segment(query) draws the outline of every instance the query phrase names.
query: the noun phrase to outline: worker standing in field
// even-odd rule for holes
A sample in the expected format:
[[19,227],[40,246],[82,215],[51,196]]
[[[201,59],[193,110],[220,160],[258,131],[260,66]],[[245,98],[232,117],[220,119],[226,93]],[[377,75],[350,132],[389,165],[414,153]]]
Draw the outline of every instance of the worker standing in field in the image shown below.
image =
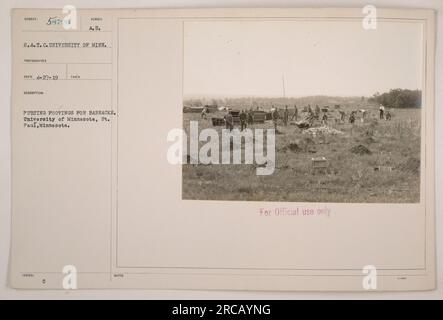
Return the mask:
[[320,107],[317,105],[316,104],[315,111],[315,118],[318,119],[319,119],[320,115]]
[[245,111],[246,110],[242,110],[239,116],[240,121],[241,125],[241,131],[242,131],[247,128],[247,115]]
[[352,124],[354,124],[355,120],[355,111],[352,111],[349,117],[349,122]]
[[298,121],[298,109],[296,105],[294,107],[294,113],[291,118],[291,121],[295,119],[295,121]]
[[324,112],[323,115],[322,119],[322,123],[323,125],[327,125],[328,117],[326,112]]
[[341,122],[345,122],[346,115],[345,111],[341,110],[339,111],[340,115],[340,120]]
[[386,120],[389,121],[390,121],[392,116],[391,115],[390,111],[386,111]]
[[380,103],[379,111],[380,115],[380,119],[384,119],[385,107],[381,104]]
[[277,123],[280,116],[279,117],[279,113],[278,109],[273,107],[272,115],[272,119],[274,126],[274,128],[276,132],[278,131],[277,128]]
[[207,117],[208,110],[207,107],[204,107],[201,113],[201,117],[202,119],[206,119]]
[[232,114],[228,110],[224,118],[226,126],[226,129],[229,129],[229,131],[232,131],[234,126],[233,125],[233,118]]
[[313,111],[311,110],[313,109],[309,109],[307,118],[305,119],[309,122],[309,126],[311,126],[312,127],[314,123],[315,119],[315,115]]
[[283,119],[284,121],[284,125],[286,126],[288,125],[289,117],[289,112],[288,107],[286,104],[284,111]]
[[365,120],[366,118],[367,111],[363,109],[361,109],[360,112],[362,113],[361,120],[362,124]]
[[247,115],[248,117],[248,123],[249,125],[253,125],[254,121],[254,118],[253,109],[251,108]]

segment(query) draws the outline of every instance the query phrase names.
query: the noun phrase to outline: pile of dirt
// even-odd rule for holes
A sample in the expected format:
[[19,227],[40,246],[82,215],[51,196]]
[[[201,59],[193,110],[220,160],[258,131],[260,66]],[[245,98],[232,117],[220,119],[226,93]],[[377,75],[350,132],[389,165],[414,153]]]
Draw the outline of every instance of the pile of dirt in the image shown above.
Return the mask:
[[314,140],[313,140],[309,137],[305,137],[305,138],[294,141],[287,144],[282,150],[285,151],[289,151],[297,153],[302,152],[316,153],[315,144]]
[[409,158],[409,159],[399,165],[397,168],[402,171],[407,172],[413,173],[415,174],[419,174],[420,170],[420,159],[414,158]]
[[376,141],[372,136],[368,136],[364,138],[364,142],[368,144],[370,144],[376,142]]
[[303,131],[303,134],[309,134],[315,136],[319,134],[328,135],[339,135],[343,134],[343,132],[330,127],[324,126],[320,127],[316,127],[308,129]]
[[298,128],[302,129],[306,129],[310,127],[310,125],[308,121],[302,120],[301,121],[295,122],[295,124]]
[[302,149],[297,143],[293,142],[289,143],[286,147],[287,147],[287,150],[289,150],[293,152],[298,152],[302,151]]
[[365,155],[372,154],[372,153],[368,148],[363,145],[360,144],[360,145],[355,146],[350,149],[351,152],[355,154],[361,155]]

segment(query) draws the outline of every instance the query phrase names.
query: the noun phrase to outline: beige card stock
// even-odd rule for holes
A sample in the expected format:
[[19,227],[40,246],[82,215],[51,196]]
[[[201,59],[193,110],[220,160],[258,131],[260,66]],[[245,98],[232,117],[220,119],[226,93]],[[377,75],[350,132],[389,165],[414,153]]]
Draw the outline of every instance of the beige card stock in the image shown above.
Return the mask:
[[[429,290],[435,288],[434,185],[434,12],[425,10],[378,10],[346,9],[85,10],[70,7],[65,10],[16,9],[12,11],[12,245],[10,269],[10,286],[23,289],[124,288],[265,290]],[[189,155],[181,165],[167,160],[172,145],[170,131],[184,129],[189,141],[191,121],[222,136],[232,118],[235,133],[242,127],[241,110],[250,118],[245,121],[249,131],[275,133],[275,158],[260,166],[273,165],[273,174],[257,176],[258,163],[222,164],[191,163]],[[422,94],[417,105],[409,101],[415,94]],[[393,89],[404,90],[393,99]]]

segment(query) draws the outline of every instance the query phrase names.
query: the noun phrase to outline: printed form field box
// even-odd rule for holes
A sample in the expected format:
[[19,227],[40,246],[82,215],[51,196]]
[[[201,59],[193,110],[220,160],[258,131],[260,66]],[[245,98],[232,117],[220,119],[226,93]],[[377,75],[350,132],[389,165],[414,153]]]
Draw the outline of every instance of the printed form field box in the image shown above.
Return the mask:
[[112,64],[102,63],[104,64],[67,64],[67,80],[112,80]]

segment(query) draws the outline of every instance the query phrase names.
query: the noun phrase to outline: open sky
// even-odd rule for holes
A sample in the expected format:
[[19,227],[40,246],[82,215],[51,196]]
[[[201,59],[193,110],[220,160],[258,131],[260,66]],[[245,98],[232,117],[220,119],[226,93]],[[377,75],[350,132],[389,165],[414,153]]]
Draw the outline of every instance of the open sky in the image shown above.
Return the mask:
[[423,55],[422,28],[420,24],[412,22],[396,22],[378,21],[376,30],[364,30],[361,21],[293,21],[202,21],[185,23],[184,46],[184,97],[215,96],[219,97],[234,96],[283,96],[283,76],[286,97],[317,95],[352,96],[372,96],[376,91],[383,92],[393,88],[422,89],[422,67]]

